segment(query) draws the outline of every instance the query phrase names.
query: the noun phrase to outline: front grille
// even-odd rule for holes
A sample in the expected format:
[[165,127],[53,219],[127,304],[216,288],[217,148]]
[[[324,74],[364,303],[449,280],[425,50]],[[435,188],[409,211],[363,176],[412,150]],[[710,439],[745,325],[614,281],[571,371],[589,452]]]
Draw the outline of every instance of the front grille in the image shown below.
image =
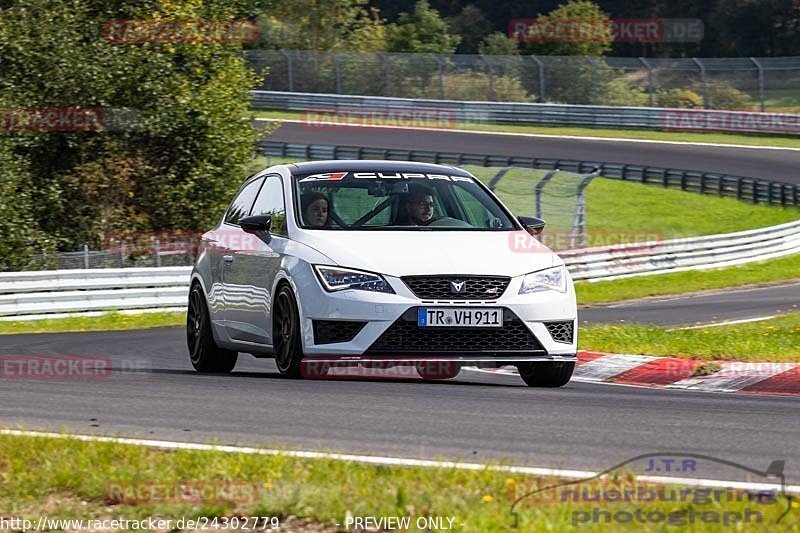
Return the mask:
[[573,321],[558,321],[554,322],[546,322],[544,323],[548,331],[555,342],[571,344],[573,342],[574,332],[574,325]]
[[370,347],[365,354],[371,355],[424,354],[480,354],[487,355],[525,352],[527,354],[534,352],[546,353],[542,346],[521,320],[508,310],[504,310],[504,325],[499,328],[467,327],[463,328],[419,327],[417,323],[417,307],[407,311],[388,328]]
[[313,324],[314,344],[318,345],[325,344],[347,342],[351,341],[363,328],[367,322],[358,321],[312,320]]
[[[401,279],[419,299],[474,300],[495,299],[501,296],[510,282],[510,277],[460,276],[408,276]],[[452,282],[458,283],[465,282],[463,293],[453,290]]]

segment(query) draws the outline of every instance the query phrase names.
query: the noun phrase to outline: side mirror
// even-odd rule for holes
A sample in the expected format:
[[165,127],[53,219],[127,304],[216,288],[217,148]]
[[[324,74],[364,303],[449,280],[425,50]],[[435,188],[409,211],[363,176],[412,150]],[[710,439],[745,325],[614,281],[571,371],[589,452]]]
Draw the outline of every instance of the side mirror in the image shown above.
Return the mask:
[[253,215],[255,216],[242,217],[238,222],[243,231],[257,236],[268,243],[271,239],[269,235],[272,219],[271,215]]
[[540,236],[542,234],[546,224],[546,221],[542,219],[534,217],[519,216],[518,219],[522,225],[525,230],[533,236],[536,237]]

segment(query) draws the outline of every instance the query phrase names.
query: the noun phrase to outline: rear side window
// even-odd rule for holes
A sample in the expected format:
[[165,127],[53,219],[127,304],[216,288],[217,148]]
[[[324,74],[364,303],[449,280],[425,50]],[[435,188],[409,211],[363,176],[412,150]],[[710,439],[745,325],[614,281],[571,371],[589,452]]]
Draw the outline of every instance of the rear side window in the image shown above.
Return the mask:
[[240,219],[249,215],[257,194],[263,182],[263,178],[259,178],[245,185],[231,204],[226,214],[224,222],[230,224],[237,225]]

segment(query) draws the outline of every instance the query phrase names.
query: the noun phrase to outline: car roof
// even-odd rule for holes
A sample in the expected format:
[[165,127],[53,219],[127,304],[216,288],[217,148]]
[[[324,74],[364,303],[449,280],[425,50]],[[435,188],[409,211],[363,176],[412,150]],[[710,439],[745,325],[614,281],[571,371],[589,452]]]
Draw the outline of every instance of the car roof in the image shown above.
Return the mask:
[[428,163],[401,161],[375,160],[327,160],[325,161],[318,161],[298,163],[287,165],[293,175],[322,173],[340,171],[398,172],[445,173],[452,175],[470,177],[471,175],[466,171],[455,167]]

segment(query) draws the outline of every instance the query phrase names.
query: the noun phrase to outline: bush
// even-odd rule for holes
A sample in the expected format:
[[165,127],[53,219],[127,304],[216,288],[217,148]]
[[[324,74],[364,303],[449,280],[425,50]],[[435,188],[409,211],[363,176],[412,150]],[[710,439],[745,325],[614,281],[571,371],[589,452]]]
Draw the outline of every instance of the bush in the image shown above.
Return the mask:
[[682,88],[677,88],[668,90],[659,90],[654,93],[654,102],[657,107],[674,108],[699,109],[703,109],[703,101],[702,96],[691,90]]
[[[519,79],[511,76],[493,76],[490,88],[490,78],[487,74],[479,72],[458,72],[444,75],[442,83],[444,90],[444,99],[452,100],[471,101],[531,102],[536,99],[523,88]],[[428,94],[439,94],[440,86],[440,80],[438,76],[432,78],[425,90]]]
[[[723,82],[709,82],[707,86],[708,108],[713,109],[736,110],[749,110],[753,108],[754,104],[752,98],[747,94]],[[702,84],[696,84],[694,90],[702,95]]]
[[607,82],[603,88],[603,92],[600,98],[600,105],[621,106],[646,106],[649,102],[649,96],[642,88],[630,85],[624,78],[620,77]]

